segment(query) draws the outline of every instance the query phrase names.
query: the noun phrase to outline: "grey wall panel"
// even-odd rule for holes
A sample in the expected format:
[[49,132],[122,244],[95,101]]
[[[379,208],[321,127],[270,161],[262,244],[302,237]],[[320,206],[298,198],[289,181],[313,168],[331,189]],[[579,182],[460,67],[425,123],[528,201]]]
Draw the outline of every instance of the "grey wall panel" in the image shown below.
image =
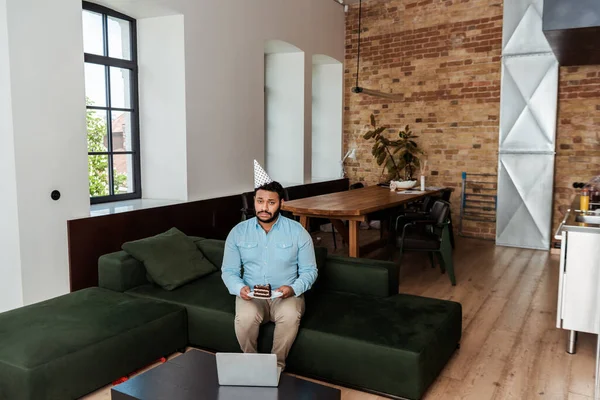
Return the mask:
[[502,71],[501,94],[500,133],[500,152],[555,152],[558,81],[559,66],[554,55],[537,54],[525,57],[508,57],[503,59]]
[[499,245],[528,248],[547,250],[550,246],[551,228],[553,175],[554,167],[554,154],[501,154],[499,170],[497,232],[496,243]]
[[503,30],[503,55],[545,52],[551,51],[542,29],[543,5],[543,0],[505,0],[504,5]]

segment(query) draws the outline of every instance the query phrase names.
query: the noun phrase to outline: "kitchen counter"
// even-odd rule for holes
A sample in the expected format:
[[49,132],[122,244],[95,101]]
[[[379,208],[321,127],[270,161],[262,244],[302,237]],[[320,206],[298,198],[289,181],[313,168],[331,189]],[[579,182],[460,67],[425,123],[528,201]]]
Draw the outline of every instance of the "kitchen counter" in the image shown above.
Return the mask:
[[579,210],[579,196],[575,196],[574,199],[563,220],[559,226],[555,235],[555,238],[560,240],[562,237],[561,231],[595,233],[600,234],[600,223],[581,222],[581,217],[590,216],[597,216],[600,220],[600,204],[595,203],[590,206],[595,206],[595,210],[584,213]]

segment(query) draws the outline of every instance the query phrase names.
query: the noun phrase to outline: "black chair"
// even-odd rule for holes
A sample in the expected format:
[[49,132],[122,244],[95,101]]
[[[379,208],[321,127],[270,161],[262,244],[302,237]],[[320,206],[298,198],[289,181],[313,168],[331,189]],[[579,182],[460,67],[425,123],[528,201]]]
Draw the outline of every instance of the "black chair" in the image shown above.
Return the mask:
[[[449,225],[450,242],[453,249],[455,248],[455,244],[452,221],[451,210],[450,210],[448,215]],[[443,191],[441,197],[442,200],[447,202],[450,203],[450,199],[451,197],[452,191],[448,189]]]
[[[438,258],[442,274],[447,270],[452,285],[455,286],[456,282],[453,264],[453,253],[450,241],[449,223],[450,204],[446,201],[436,199],[426,219],[407,219],[402,216],[397,217],[394,228],[395,238],[395,247],[399,248],[401,261],[404,252],[408,251],[427,252],[433,268],[435,268],[434,253]],[[393,251],[389,254],[393,255]]]
[[418,219],[422,219],[426,218],[430,211],[437,197],[426,196],[425,197],[412,203],[408,204],[404,207],[394,216],[394,221],[399,217]]
[[242,201],[242,208],[241,210],[242,216],[241,220],[243,221],[251,218],[255,216],[254,201],[254,191],[250,192],[246,192],[241,195]]
[[[290,219],[294,219],[297,220],[297,218],[295,218],[292,212],[281,210],[281,215],[282,215]],[[284,201],[288,201],[290,200],[290,196],[287,188],[284,188]]]
[[[441,191],[441,195],[431,196],[426,196],[421,203],[416,203],[413,208],[404,210],[394,217],[402,216],[406,220],[410,220],[427,219],[431,209],[436,200],[442,200],[450,203],[450,199],[452,192],[450,189]],[[451,209],[448,216],[449,226],[450,243],[453,249],[455,248],[455,241],[453,229]]]

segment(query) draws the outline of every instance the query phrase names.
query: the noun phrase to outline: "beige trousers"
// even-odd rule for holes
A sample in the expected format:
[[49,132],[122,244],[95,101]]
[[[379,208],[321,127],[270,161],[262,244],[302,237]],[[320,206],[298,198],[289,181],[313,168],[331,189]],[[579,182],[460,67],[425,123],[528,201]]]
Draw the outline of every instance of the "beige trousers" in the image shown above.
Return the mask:
[[287,356],[292,345],[297,335],[301,318],[304,313],[305,306],[303,295],[297,297],[293,296],[285,299],[278,298],[274,299],[254,299],[247,301],[238,296],[236,302],[235,333],[243,353],[257,353],[257,341],[260,325],[271,321],[275,323],[274,339],[271,353],[276,354],[278,366],[284,369]]

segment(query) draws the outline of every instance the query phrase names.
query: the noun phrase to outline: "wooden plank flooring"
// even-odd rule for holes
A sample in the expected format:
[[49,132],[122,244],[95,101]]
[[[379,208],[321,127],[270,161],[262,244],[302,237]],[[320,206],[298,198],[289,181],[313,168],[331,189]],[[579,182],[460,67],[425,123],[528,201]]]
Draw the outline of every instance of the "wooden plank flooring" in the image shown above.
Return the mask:
[[[514,399],[591,400],[593,396],[596,335],[579,334],[577,352],[574,356],[566,353],[567,332],[555,328],[558,279],[558,256],[546,252],[495,246],[493,242],[458,237],[454,258],[458,286],[452,287],[446,274],[441,274],[439,268],[432,269],[427,255],[417,253],[404,255],[400,272],[400,292],[457,301],[463,305],[463,337],[460,347],[425,396],[426,400],[450,400],[454,399],[493,400]],[[343,400],[378,400],[382,397],[340,387]],[[315,242],[328,247],[334,253],[331,233],[312,234]],[[110,388],[106,387],[84,398],[98,400],[110,399]],[[361,244],[379,237],[378,232],[374,230],[360,230]],[[371,258],[385,258],[381,250],[367,255]],[[347,254],[347,247],[341,247],[338,234],[338,254]]]

